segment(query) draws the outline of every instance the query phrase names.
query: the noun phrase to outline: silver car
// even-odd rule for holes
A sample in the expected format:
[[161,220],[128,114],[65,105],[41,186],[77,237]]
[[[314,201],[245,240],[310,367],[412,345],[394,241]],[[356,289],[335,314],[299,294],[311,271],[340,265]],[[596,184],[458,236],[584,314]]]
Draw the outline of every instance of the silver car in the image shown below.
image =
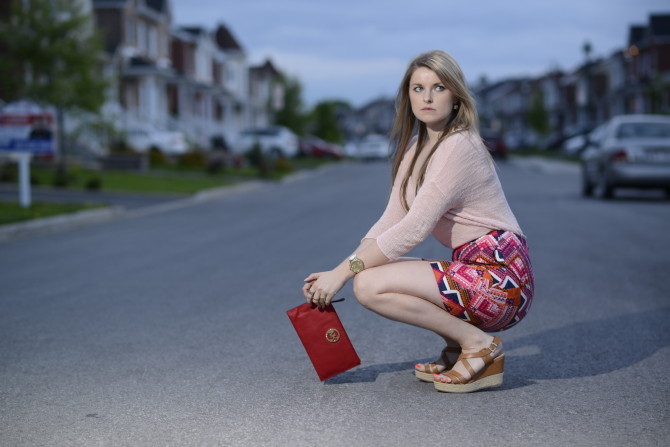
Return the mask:
[[662,188],[670,196],[670,117],[658,115],[621,115],[611,119],[595,129],[589,135],[587,145],[581,156],[582,178],[582,192],[584,196],[596,195],[602,198],[612,198],[616,188]]

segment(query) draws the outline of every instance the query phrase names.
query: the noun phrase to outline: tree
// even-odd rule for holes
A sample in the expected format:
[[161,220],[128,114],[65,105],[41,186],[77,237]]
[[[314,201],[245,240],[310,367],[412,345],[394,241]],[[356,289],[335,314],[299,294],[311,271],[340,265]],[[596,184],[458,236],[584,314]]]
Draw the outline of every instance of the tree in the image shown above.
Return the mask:
[[55,106],[60,150],[64,151],[63,124],[65,111],[83,110],[97,113],[104,102],[107,85],[101,73],[102,42],[98,35],[94,33],[91,15],[85,12],[79,0],[13,0],[9,19],[0,25],[0,42],[3,42],[5,56],[0,59],[0,81],[4,84],[0,90],[6,93],[6,100],[29,99],[41,104]]
[[322,101],[315,106],[311,114],[312,128],[313,133],[324,140],[332,142],[342,142],[342,133],[337,118],[337,110],[345,107],[349,108],[349,105],[340,101]]
[[527,120],[530,127],[540,135],[543,136],[547,135],[551,130],[547,111],[544,104],[544,96],[541,90],[537,89],[533,95],[531,105],[528,113]]
[[302,93],[302,87],[300,81],[296,78],[290,77],[284,74],[280,74],[280,79],[284,92],[284,96],[283,107],[275,114],[275,124],[286,126],[298,135],[304,135],[306,126],[307,118],[303,110]]

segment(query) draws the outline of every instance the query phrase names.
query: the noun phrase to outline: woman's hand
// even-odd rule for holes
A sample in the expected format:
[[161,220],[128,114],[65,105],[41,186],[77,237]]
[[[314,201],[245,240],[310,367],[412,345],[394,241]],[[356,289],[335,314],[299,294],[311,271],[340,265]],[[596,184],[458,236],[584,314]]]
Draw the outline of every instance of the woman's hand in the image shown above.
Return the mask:
[[336,269],[329,271],[310,274],[305,280],[305,284],[302,289],[305,297],[307,301],[317,305],[321,308],[327,307],[349,278]]

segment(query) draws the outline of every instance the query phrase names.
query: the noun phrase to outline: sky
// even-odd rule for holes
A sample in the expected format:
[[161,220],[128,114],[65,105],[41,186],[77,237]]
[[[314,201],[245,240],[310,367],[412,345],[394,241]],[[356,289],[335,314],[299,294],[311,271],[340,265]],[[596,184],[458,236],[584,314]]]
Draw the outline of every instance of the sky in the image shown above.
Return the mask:
[[323,100],[344,100],[357,107],[380,98],[394,97],[399,83],[410,60],[420,53],[434,49],[444,50],[456,58],[470,83],[476,83],[483,75],[492,82],[514,77],[541,75],[553,69],[573,70],[584,60],[583,45],[587,41],[592,45],[592,57],[606,57],[626,47],[630,25],[646,25],[651,13],[670,13],[670,4],[665,0],[392,0],[171,0],[174,26],[201,26],[212,31],[219,23],[227,26],[248,55],[251,64],[256,65],[268,59],[281,71],[298,79],[303,87],[303,99],[307,108]]

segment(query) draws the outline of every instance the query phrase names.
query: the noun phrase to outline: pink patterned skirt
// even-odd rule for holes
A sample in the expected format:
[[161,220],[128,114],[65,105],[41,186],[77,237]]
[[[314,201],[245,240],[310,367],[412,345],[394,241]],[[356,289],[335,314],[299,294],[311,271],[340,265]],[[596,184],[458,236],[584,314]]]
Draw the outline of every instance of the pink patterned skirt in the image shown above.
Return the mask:
[[533,273],[525,238],[508,231],[495,230],[454,250],[451,261],[430,261],[446,310],[451,314],[487,332],[493,332],[509,329],[524,318],[530,307],[534,291]]

